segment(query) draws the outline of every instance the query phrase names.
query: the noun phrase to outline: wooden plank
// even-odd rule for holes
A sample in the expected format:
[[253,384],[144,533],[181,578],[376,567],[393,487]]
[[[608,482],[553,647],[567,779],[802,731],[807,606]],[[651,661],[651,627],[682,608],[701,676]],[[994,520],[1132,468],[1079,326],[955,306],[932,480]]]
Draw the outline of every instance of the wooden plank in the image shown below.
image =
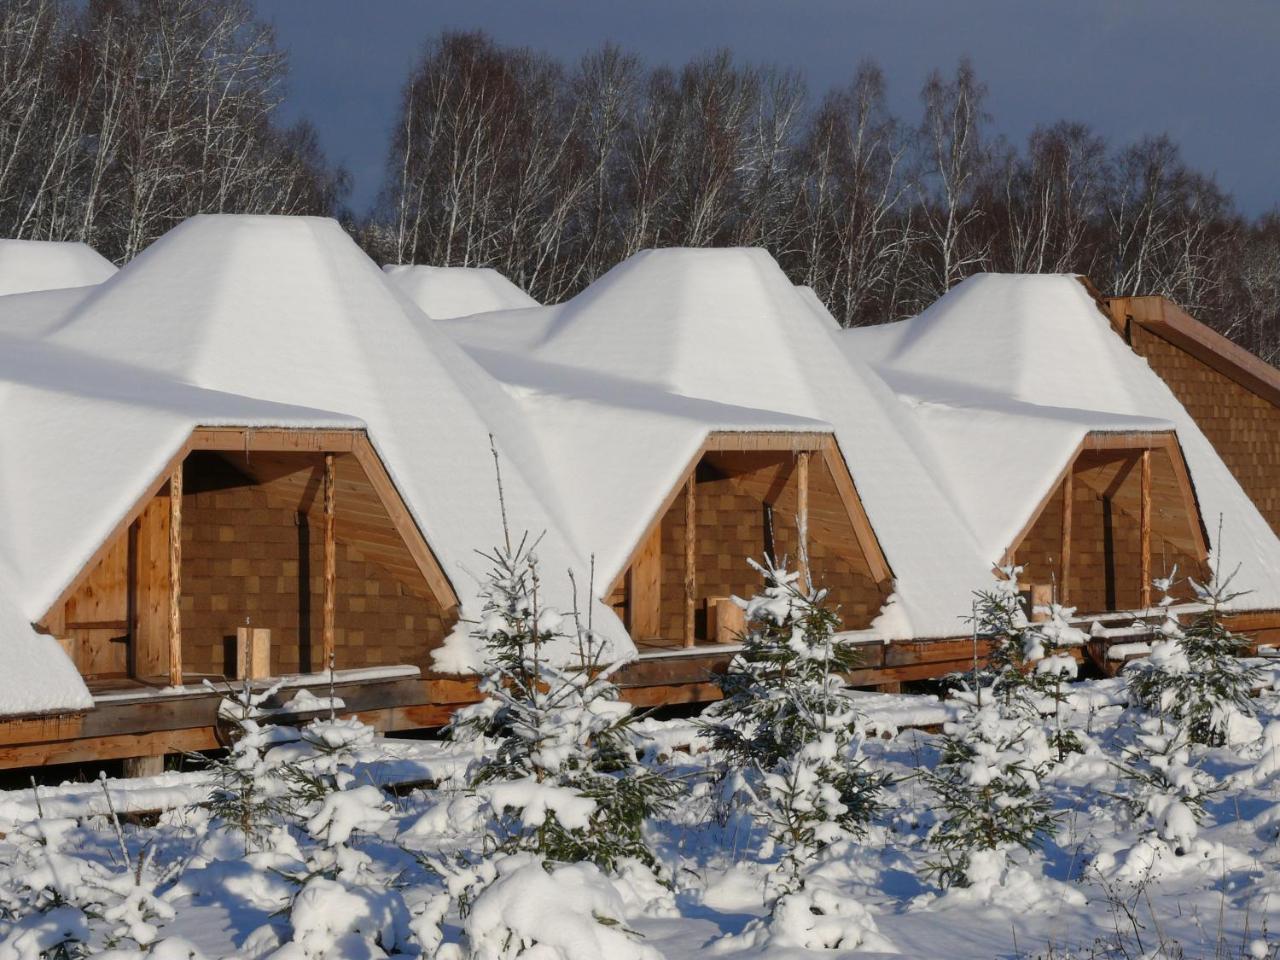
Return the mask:
[[165,754],[217,749],[220,745],[215,727],[210,725],[202,727],[44,743],[0,747],[0,769],[6,769],[68,763],[83,763],[144,756],[161,756]]
[[893,575],[866,513],[842,452],[834,438],[829,438],[822,450],[823,459],[853,525],[855,535],[862,549],[873,579],[880,584],[885,584],[892,580]]
[[1087,451],[1134,451],[1163,445],[1166,437],[1170,435],[1170,431],[1150,432],[1112,432],[1092,431],[1083,440],[1083,449]]
[[455,610],[459,604],[457,594],[395,486],[378,455],[365,436],[361,436],[352,449],[371,485],[382,501],[387,511],[441,607],[447,612]]
[[641,547],[628,569],[627,578],[627,626],[631,636],[638,641],[660,637],[662,630],[661,603],[662,559],[661,553],[662,537],[660,524],[652,529],[647,540]]
[[212,427],[202,426],[195,430],[191,439],[191,450],[202,450],[252,452],[351,452],[364,436],[363,429],[263,428],[235,427]]
[[715,431],[709,435],[703,447],[704,451],[788,451],[819,450],[832,439],[831,433],[811,431]]
[[178,686],[182,685],[182,631],[181,627],[182,551],[183,465],[179,464],[171,474],[169,487],[168,572],[169,595],[168,602],[168,674],[171,685]]
[[168,635],[170,624],[168,606],[170,599],[169,576],[169,533],[170,513],[167,488],[153,497],[131,533],[129,572],[131,580],[130,616],[132,645],[130,671],[135,676],[168,676],[170,651]]
[[808,451],[799,451],[796,456],[797,500],[797,521],[799,560],[798,572],[805,590],[812,590],[812,581],[809,563],[808,533],[809,529],[809,469],[810,455]]
[[237,628],[236,639],[236,679],[264,679],[270,676],[271,631],[267,628],[244,626]]
[[1065,606],[1068,602],[1068,585],[1071,572],[1073,524],[1073,471],[1069,468],[1062,479],[1061,531],[1059,583],[1059,602]]
[[746,631],[745,611],[729,597],[707,598],[707,640],[720,644],[733,644],[740,643]]
[[326,453],[324,459],[324,497],[323,501],[324,521],[323,596],[322,645],[323,665],[329,669],[335,665],[336,635],[336,556],[337,552],[335,529],[335,475],[334,454]]
[[1142,450],[1140,461],[1140,607],[1145,609],[1151,605],[1151,470],[1151,450]]
[[683,640],[685,647],[692,647],[696,644],[695,629],[696,578],[696,476],[690,475],[686,483],[685,496],[684,546],[685,550],[684,565],[685,608],[684,615]]

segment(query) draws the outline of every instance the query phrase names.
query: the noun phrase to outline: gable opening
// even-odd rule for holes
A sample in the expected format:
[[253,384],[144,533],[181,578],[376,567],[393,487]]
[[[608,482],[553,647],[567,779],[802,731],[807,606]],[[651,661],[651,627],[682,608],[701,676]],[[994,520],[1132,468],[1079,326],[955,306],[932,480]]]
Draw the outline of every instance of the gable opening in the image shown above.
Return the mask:
[[1200,518],[1176,441],[1158,437],[1148,444],[1111,439],[1102,449],[1081,449],[1043,504],[1038,515],[1005,559],[1022,566],[1021,580],[1041,596],[1075,608],[1080,615],[1147,609],[1160,598],[1151,581],[1176,576],[1169,593],[1178,601],[1194,598],[1187,577],[1207,577],[1207,551]]
[[368,459],[349,446],[347,450],[190,450],[169,480],[160,484],[47,621],[94,690],[133,684],[159,685],[328,671],[331,658],[335,670],[407,665],[428,669],[430,651],[440,644],[456,618],[456,600],[421,570],[422,545],[405,536],[403,522],[368,469]]
[[865,529],[860,535],[846,499],[853,490],[846,473],[843,491],[831,464],[843,471],[843,461],[825,455],[823,450],[763,449],[741,450],[706,449],[632,556],[632,561],[608,598],[643,653],[708,644],[738,642],[744,623],[741,610],[731,598],[753,596],[761,588],[761,577],[746,561],[768,554],[795,571],[802,567],[800,523],[807,525],[807,560],[815,585],[827,589],[846,630],[865,629],[879,611],[890,588],[881,556],[867,556]]

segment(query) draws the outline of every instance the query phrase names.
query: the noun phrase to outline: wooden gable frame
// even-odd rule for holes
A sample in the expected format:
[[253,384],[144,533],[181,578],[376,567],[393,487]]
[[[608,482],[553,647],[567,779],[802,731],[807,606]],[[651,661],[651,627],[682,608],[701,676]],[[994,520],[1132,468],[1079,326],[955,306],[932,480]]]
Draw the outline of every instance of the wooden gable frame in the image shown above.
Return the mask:
[[335,502],[344,480],[335,464],[338,455],[350,455],[363,473],[410,559],[405,561],[422,576],[433,599],[448,613],[459,606],[457,594],[363,429],[198,427],[173,455],[34,626],[41,632],[62,637],[68,628],[65,616],[67,602],[76,595],[136,522],[155,512],[148,509],[166,489],[170,491],[168,513],[157,520],[169,543],[168,570],[179,572],[168,577],[168,637],[166,662],[170,683],[181,684],[181,528],[183,465],[190,454],[203,451],[230,454],[316,454],[324,500],[324,598],[322,632],[326,663],[333,652],[335,599]]
[[[852,527],[858,548],[875,583],[887,594],[893,575],[835,438],[831,433],[812,431],[716,431],[711,433],[681,471],[679,480],[666,495],[631,551],[621,570],[604,595],[608,598],[628,586],[631,591],[652,589],[658,574],[650,560],[655,557],[663,518],[682,496],[689,514],[696,510],[696,472],[698,466],[708,454],[764,452],[795,454],[794,469],[798,477],[797,511],[804,524],[808,525],[808,475],[812,458],[819,457],[830,473],[843,508]],[[685,583],[684,645],[694,646],[694,614],[696,574],[689,573]],[[691,572],[695,567],[695,544],[692,524],[686,524],[685,547],[685,569]],[[632,623],[633,636],[638,632]]]
[[[1149,433],[1119,432],[1092,432],[1082,440],[1035,509],[1006,549],[996,570],[998,575],[1004,576],[999,568],[1013,563],[1016,552],[1053,502],[1061,497],[1063,513],[1060,555],[1061,578],[1064,588],[1071,569],[1071,557],[1073,478],[1077,462],[1088,453],[1132,453],[1132,461],[1120,470],[1114,484],[1118,485],[1135,466],[1140,471],[1139,518],[1141,548],[1140,605],[1144,608],[1150,605],[1152,504],[1151,499],[1152,453],[1158,451],[1165,453],[1171,466],[1180,506],[1188,520],[1192,553],[1197,561],[1206,563],[1209,553],[1209,543],[1192,482],[1179,444],[1173,430]],[[1070,597],[1062,597],[1063,602],[1069,602]]]

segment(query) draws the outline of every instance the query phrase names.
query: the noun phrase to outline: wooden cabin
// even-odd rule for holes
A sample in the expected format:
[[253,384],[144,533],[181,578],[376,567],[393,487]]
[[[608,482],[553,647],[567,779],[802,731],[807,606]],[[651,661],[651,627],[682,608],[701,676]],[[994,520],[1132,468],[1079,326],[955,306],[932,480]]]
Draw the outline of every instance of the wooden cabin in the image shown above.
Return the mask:
[[198,428],[39,622],[37,628],[58,638],[98,702],[93,712],[55,718],[0,722],[0,766],[154,755],[218,746],[216,707],[231,682],[285,679],[281,704],[305,686],[327,690],[331,681],[349,708],[372,707],[371,716],[399,726],[422,725],[412,720],[390,721],[389,708],[427,703],[420,676],[430,665],[429,655],[457,620],[457,597],[363,430],[262,429]]
[[1006,555],[1003,562],[1022,566],[1022,581],[1031,585],[1039,598],[1046,597],[1085,614],[1146,610],[1153,605],[1151,581],[1179,571],[1174,597],[1190,600],[1185,578],[1207,579],[1208,542],[1182,454],[1174,434],[1089,434]]
[[[749,597],[759,591],[760,576],[745,560],[769,556],[814,579],[837,605],[846,629],[865,629],[879,611],[891,588],[891,575],[834,438],[827,433],[713,433],[668,496],[607,596],[643,654],[666,650],[738,642],[743,625],[741,609],[731,598]],[[807,549],[801,550],[802,530],[807,530]]]

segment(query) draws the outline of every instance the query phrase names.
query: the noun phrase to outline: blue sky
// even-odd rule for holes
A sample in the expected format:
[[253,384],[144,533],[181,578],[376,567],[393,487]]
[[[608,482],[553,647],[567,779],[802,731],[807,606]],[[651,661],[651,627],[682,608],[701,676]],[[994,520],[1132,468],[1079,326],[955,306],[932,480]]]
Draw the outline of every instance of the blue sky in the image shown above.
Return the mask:
[[388,134],[404,79],[425,41],[445,28],[484,29],[501,43],[528,46],[571,62],[610,39],[651,62],[677,65],[705,51],[728,46],[742,59],[800,68],[813,96],[848,79],[859,60],[873,56],[886,71],[891,106],[902,118],[916,120],[919,86],[932,67],[950,71],[967,54],[990,91],[989,106],[997,131],[1020,143],[1037,123],[1068,119],[1088,122],[1114,142],[1127,142],[1147,133],[1167,132],[1181,144],[1188,160],[1233,194],[1245,213],[1256,214],[1280,203],[1280,3],[1273,0],[1133,0],[1062,0],[1055,4],[1032,0],[897,0],[891,3],[850,0],[661,0],[644,3],[603,0],[258,0],[261,14],[275,24],[292,65],[286,114],[311,118],[331,159],[346,165],[353,177],[352,207],[363,212],[380,186]]

